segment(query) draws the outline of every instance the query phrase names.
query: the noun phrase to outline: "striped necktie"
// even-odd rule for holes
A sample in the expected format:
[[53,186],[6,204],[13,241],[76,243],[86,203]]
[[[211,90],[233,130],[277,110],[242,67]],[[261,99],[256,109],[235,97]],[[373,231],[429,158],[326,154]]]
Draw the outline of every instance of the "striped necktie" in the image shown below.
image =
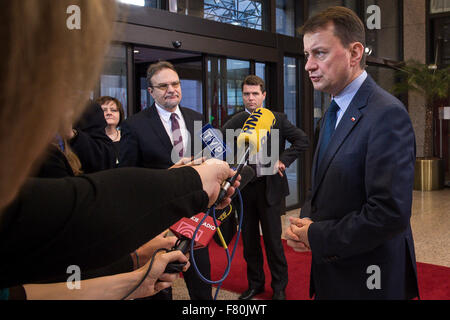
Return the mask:
[[183,147],[183,141],[182,137],[179,123],[177,119],[178,115],[176,113],[172,113],[170,117],[173,140],[173,145],[179,156],[182,157],[184,152]]

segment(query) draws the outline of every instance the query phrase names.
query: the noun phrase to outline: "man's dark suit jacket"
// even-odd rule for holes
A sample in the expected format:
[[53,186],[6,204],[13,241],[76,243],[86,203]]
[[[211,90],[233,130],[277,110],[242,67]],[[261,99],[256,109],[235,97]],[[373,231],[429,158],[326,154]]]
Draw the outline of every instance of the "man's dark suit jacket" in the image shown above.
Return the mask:
[[[316,294],[316,299],[408,299],[418,295],[415,253],[410,224],[415,158],[415,140],[414,133],[408,113],[402,103],[382,89],[368,76],[353,99],[338,125],[331,140],[321,163],[317,165],[317,149],[314,158],[312,171],[313,177],[312,193],[302,209],[300,217],[309,217],[315,222],[309,226],[308,237],[312,252],[310,295]],[[381,289],[369,289],[375,281],[375,274],[371,266],[379,267],[381,279]],[[320,133],[318,145],[323,137]]]
[[[156,109],[155,103],[149,108],[144,110],[129,118],[121,124],[122,135],[120,149],[119,166],[124,167],[133,166],[160,169],[166,169],[174,164],[171,158],[171,154],[173,146]],[[190,140],[187,144],[191,146],[191,152],[193,149],[194,134],[198,134],[194,130],[194,120],[203,123],[202,115],[188,108],[179,107],[186,123],[186,127],[190,134]]]
[[[284,163],[286,167],[289,167],[298,157],[300,153],[308,148],[309,142],[308,138],[303,131],[290,123],[284,113],[274,112],[272,111],[275,117],[276,121],[273,129],[279,129],[279,139],[278,143],[279,147],[279,160]],[[279,203],[282,200],[289,194],[289,188],[286,173],[281,178],[277,172],[276,174],[265,176],[266,182],[266,190],[265,197],[269,206]],[[223,136],[226,137],[225,129],[241,129],[244,123],[250,115],[247,111],[243,111],[234,115],[231,119],[226,122],[222,128]],[[291,143],[290,147],[286,149],[286,140]],[[270,138],[268,141],[268,150],[271,151]]]

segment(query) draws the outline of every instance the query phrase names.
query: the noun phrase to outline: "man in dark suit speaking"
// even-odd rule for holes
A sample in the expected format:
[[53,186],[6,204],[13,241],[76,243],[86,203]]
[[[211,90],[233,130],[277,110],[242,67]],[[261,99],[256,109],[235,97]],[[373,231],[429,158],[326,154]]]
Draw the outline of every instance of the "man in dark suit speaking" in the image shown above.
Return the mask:
[[[264,291],[265,277],[263,267],[263,254],[260,242],[260,222],[269,266],[272,278],[273,300],[285,300],[285,290],[288,281],[287,264],[281,238],[282,229],[280,216],[283,212],[285,198],[289,193],[288,181],[284,171],[299,157],[302,152],[308,148],[308,139],[305,133],[290,122],[284,113],[273,112],[276,121],[271,133],[272,139],[268,138],[267,151],[258,152],[259,160],[249,160],[255,165],[257,177],[242,190],[242,194],[244,210],[242,232],[244,255],[247,265],[248,289],[238,299],[247,300]],[[222,128],[227,137],[226,129],[241,129],[244,123],[253,111],[262,107],[266,94],[264,80],[254,75],[250,75],[245,78],[242,85],[242,94],[245,110],[234,115]],[[272,161],[259,161],[265,157]],[[286,141],[292,144],[286,149]]]
[[[172,63],[161,61],[150,66],[147,72],[148,90],[156,102],[151,107],[136,114],[124,121],[121,126],[122,134],[120,149],[120,167],[127,167],[131,166],[160,169],[166,169],[170,167],[182,157],[190,157],[194,151],[194,123],[198,122],[197,127],[202,128],[203,116],[197,112],[179,105],[182,95],[179,77]],[[189,268],[184,277],[191,299],[196,300],[212,300],[212,295],[211,285],[203,282],[198,276],[194,268]],[[201,272],[206,278],[210,278],[210,264],[208,248],[196,249],[195,256],[196,262]],[[167,296],[171,299],[171,293]]]
[[312,168],[312,193],[299,214],[301,218],[291,218],[291,224],[285,233],[289,244],[297,251],[312,250],[310,293],[317,299],[410,299],[418,295],[415,254],[410,222],[415,159],[415,138],[411,122],[406,109],[401,102],[378,86],[365,70],[364,51],[365,37],[364,24],[352,10],[341,7],[332,7],[308,20],[303,27],[304,54],[307,60],[305,67],[315,89],[332,95],[332,102],[323,119]]

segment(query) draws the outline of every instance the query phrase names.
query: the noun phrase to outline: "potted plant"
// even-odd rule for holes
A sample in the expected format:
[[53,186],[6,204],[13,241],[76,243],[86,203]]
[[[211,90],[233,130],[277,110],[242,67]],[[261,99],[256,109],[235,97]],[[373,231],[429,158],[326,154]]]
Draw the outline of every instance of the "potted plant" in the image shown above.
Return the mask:
[[393,92],[397,94],[409,92],[419,92],[425,99],[425,126],[424,149],[424,157],[417,158],[416,166],[415,189],[422,190],[431,190],[443,188],[444,183],[444,177],[443,160],[439,158],[434,158],[433,141],[433,122],[435,105],[448,99],[450,87],[450,67],[442,68],[438,68],[436,64],[428,65],[412,60],[404,64],[403,66],[397,67],[399,76],[401,80],[393,87]]

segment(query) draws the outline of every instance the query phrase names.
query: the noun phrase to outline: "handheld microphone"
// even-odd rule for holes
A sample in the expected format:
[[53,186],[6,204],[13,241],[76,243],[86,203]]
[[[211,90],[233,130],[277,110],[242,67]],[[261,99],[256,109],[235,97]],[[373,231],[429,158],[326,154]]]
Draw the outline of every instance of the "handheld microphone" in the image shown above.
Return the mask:
[[270,134],[270,131],[276,120],[274,115],[270,110],[263,108],[257,108],[244,123],[242,130],[237,139],[237,143],[238,149],[243,150],[241,159],[239,160],[235,175],[224,182],[221,188],[218,198],[215,203],[215,205],[219,204],[224,198],[229,187],[233,185],[245,164],[246,164],[250,155],[254,155],[260,151],[261,146],[265,144]]
[[194,249],[203,248],[207,246],[217,230],[212,217],[208,216],[201,226],[199,230],[196,235],[195,239],[193,239],[194,232],[197,227],[199,222],[204,218],[205,214],[204,213],[200,213],[190,218],[183,218],[170,227],[169,230],[173,232],[180,240],[181,238],[180,244],[176,245],[173,249],[182,251],[183,253],[187,253],[188,249],[184,250],[184,244],[181,242],[187,242],[194,241]]
[[[247,166],[244,166],[241,172],[241,177],[239,189],[242,190],[248,183],[252,181],[256,174],[255,170],[251,167],[246,165]],[[229,216],[232,211],[231,203],[230,205],[223,209],[219,210],[215,210],[218,211],[219,215],[217,218],[218,221],[223,222]],[[236,197],[237,193],[235,193],[231,196],[231,200],[232,200]]]
[[[215,234],[218,230],[215,225],[212,217],[207,216],[197,233],[194,240],[193,236],[199,222],[204,218],[205,214],[204,213],[200,213],[190,218],[183,218],[170,227],[169,229],[174,235],[178,237],[178,241],[171,250],[180,250],[185,254],[189,251],[192,238],[194,243],[194,249],[203,248],[207,246]],[[241,176],[241,182],[240,189],[242,189],[252,180],[256,173],[251,167],[245,166],[242,171]],[[172,262],[167,265],[165,273],[176,273],[181,272],[185,264],[183,263]],[[228,214],[224,211],[217,219],[217,227],[228,217],[232,210],[228,210]],[[231,196],[233,200],[235,195]]]
[[198,135],[201,139],[202,143],[202,149],[199,153],[194,156],[194,160],[199,158],[205,155],[205,152],[209,159],[209,157],[218,159],[223,160],[226,158],[226,153],[230,151],[229,149],[219,135],[219,133],[213,128],[211,124],[207,124],[201,128],[201,132],[198,133]]
[[[200,227],[194,239],[193,240],[194,233],[200,221],[204,218],[205,214],[204,213],[200,213],[190,218],[183,218],[170,227],[169,230],[178,238],[177,242],[171,251],[179,250],[185,254],[190,250],[191,241],[194,241],[194,249],[197,249],[207,247],[217,230],[212,217],[207,216],[206,219]],[[181,272],[186,263],[171,262],[166,267],[164,273],[177,273]],[[217,226],[220,226],[220,222],[217,222]]]

